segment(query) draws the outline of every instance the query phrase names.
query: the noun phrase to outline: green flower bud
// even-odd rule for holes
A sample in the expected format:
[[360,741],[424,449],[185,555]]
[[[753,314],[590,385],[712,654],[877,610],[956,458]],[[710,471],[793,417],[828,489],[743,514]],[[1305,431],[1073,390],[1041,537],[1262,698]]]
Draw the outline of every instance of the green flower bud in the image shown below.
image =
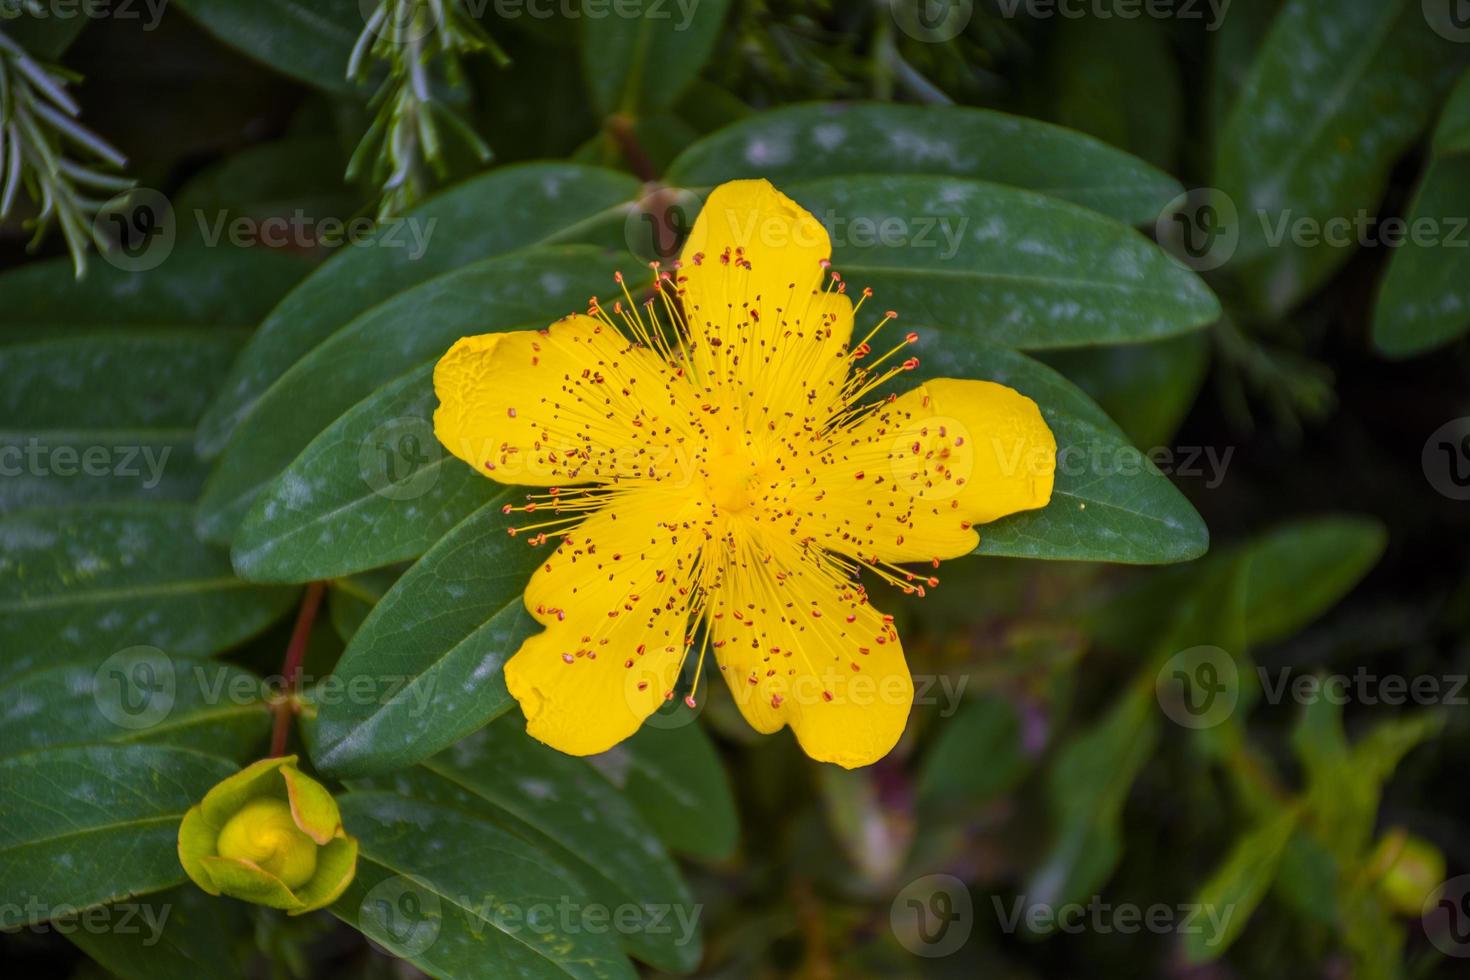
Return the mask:
[[201,803],[187,811],[180,828],[178,846],[180,862],[191,879],[210,895],[222,894],[298,914],[324,907],[340,896],[355,875],[358,842],[344,832],[337,803],[323,786],[296,769],[297,756],[261,760],[212,787]]
[[1446,869],[1444,856],[1434,845],[1399,828],[1392,828],[1381,838],[1369,862],[1370,871],[1385,902],[1393,911],[1406,916],[1419,916],[1428,900],[1444,881]]

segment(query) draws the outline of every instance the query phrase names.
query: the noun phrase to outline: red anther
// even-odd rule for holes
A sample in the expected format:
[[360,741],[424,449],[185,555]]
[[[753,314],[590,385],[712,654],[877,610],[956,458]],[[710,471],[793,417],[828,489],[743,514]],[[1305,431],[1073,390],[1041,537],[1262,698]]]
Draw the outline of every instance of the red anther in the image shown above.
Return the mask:
[[616,282],[620,284],[624,283],[624,279],[621,271],[615,271],[614,277]]
[[918,342],[919,337],[918,333],[914,331],[911,331],[905,335],[905,341],[910,344]]
[[574,664],[574,658],[572,654],[568,653],[564,653],[560,656],[564,662],[568,664]]
[[824,701],[830,703],[833,699],[833,694],[829,691],[824,690],[822,694]]
[[919,358],[915,357],[910,357],[903,362],[903,366],[904,370],[915,370],[919,365]]
[[861,295],[865,298],[870,298],[873,294],[871,287],[864,287]]
[[782,696],[778,694],[772,694],[771,703],[772,708],[779,708],[783,700]]
[[516,408],[512,407],[508,409],[508,417],[513,418],[517,418],[517,413]]
[[503,514],[509,515],[513,509],[513,505],[506,503],[501,509]]
[[684,702],[689,708],[693,709],[697,707],[696,698],[691,694],[685,697]]

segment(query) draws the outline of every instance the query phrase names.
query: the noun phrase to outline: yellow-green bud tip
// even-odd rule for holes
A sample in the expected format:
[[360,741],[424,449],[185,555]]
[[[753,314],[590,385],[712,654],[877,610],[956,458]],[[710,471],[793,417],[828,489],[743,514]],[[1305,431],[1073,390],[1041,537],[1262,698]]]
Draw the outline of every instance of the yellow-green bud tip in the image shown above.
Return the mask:
[[309,881],[316,870],[316,844],[296,826],[287,803],[278,799],[262,798],[250,802],[226,822],[219,835],[217,847],[219,856],[251,862],[278,878],[289,888],[295,889]]

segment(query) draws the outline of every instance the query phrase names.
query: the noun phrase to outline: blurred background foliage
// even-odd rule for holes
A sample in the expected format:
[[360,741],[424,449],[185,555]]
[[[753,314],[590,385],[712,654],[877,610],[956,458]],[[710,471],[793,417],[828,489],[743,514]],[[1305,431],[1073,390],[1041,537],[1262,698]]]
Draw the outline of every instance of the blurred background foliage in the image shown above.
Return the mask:
[[[194,215],[389,218],[482,171],[531,160],[566,160],[622,172],[636,182],[698,183],[699,159],[680,155],[714,132],[798,101],[847,100],[983,107],[1057,123],[1131,153],[1189,188],[1217,188],[1241,213],[1232,258],[1204,274],[1224,310],[1208,328],[1148,342],[1044,349],[1039,356],[1096,399],[1135,445],[1200,453],[1171,476],[1211,529],[1208,557],[1163,569],[981,557],[947,565],[940,589],[895,606],[914,674],[938,680],[892,757],[856,773],[810,764],[788,738],[756,738],[717,695],[700,712],[733,791],[739,831],[718,808],[671,809],[658,792],[704,779],[696,800],[724,800],[722,778],[702,740],[673,779],[633,793],[704,907],[703,976],[890,976],[1457,977],[1464,968],[1432,942],[1417,908],[1395,896],[1405,829],[1441,879],[1470,872],[1462,780],[1469,741],[1464,704],[1299,703],[1261,689],[1280,672],[1448,678],[1470,672],[1470,510],[1426,481],[1422,452],[1430,432],[1470,413],[1470,249],[1273,244],[1254,213],[1462,219],[1469,208],[1470,46],[1432,29],[1418,0],[1235,0],[1218,22],[1204,3],[1197,17],[1037,16],[1032,5],[702,1],[689,29],[665,37],[639,20],[504,16],[495,7],[440,0],[435,20],[410,0],[175,0],[161,16],[0,20],[0,118],[21,162],[0,165],[18,184],[0,202],[0,318],[7,438],[136,427],[178,454],[154,499],[193,502],[234,425],[215,401],[247,336],[332,247],[297,237],[286,247],[203,251]],[[325,916],[293,921],[203,902],[213,963],[270,975],[398,975],[392,961]],[[129,278],[91,254],[82,281],[73,269],[120,179],[166,194],[178,219],[176,252],[151,279]],[[1235,909],[1225,942],[1206,947],[1197,933],[1006,929],[1011,906],[1086,904],[1096,896],[1116,906],[1215,902]],[[206,639],[169,648],[270,674],[284,645],[294,590],[263,585],[197,600],[219,604]],[[1228,650],[1240,675],[1236,709],[1212,727],[1190,728],[1169,718],[1156,682],[1173,656],[1204,645]],[[930,874],[955,875],[970,892],[974,926],[956,953],[918,958],[901,897]],[[333,577],[307,672],[321,677],[406,566]],[[91,975],[95,970],[56,935],[21,932],[0,941],[24,975]],[[99,492],[20,477],[0,487],[0,514]],[[163,964],[93,936],[74,943],[121,975],[165,976]],[[192,511],[182,504],[149,517],[157,544],[193,537]],[[72,357],[95,387],[88,407],[39,367]],[[470,225],[544,221],[534,212],[466,214]],[[170,330],[208,325],[211,340],[180,345]],[[105,514],[67,532],[105,534]],[[953,36],[942,16],[969,10]],[[1155,232],[1151,211],[1126,219]],[[200,543],[200,565],[224,560]]]

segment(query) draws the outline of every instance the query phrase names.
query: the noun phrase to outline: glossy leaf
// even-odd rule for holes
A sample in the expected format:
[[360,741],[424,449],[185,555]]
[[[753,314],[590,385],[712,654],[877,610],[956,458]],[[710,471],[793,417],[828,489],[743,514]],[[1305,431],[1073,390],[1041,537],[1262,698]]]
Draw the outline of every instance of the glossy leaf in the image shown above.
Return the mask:
[[[1457,46],[1429,24],[1426,15],[1448,17],[1447,8],[1434,12],[1417,0],[1291,0],[1276,18],[1218,141],[1215,184],[1232,200],[1239,219],[1239,240],[1229,267],[1242,276],[1258,308],[1280,316],[1317,287],[1352,254],[1357,239],[1352,222],[1360,211],[1375,214],[1392,166],[1426,128],[1432,110],[1455,77]],[[1294,236],[1291,225],[1304,220],[1324,233],[1335,218],[1343,230],[1336,244]]]
[[733,794],[723,763],[710,738],[699,724],[686,724],[671,728],[659,727],[660,714],[646,722],[635,735],[606,752],[586,760],[624,794],[670,849],[711,860],[727,858],[736,848],[739,829]]
[[626,0],[611,9],[596,2],[585,3],[580,11],[582,65],[594,105],[603,116],[618,113],[640,115],[672,105],[708,59],[723,23],[730,0],[711,0],[685,5],[649,0]]
[[1124,436],[1090,399],[1053,370],[1018,352],[971,340],[962,345],[944,343],[931,355],[928,343],[919,345],[921,363],[915,379],[940,376],[990,380],[1009,385],[1036,401],[1058,441],[1058,470],[1051,503],[1042,510],[1017,514],[978,528],[981,541],[976,553],[1020,557],[1146,563],[1183,562],[1202,555],[1208,546],[1208,531],[1190,504]]
[[193,536],[191,507],[172,504],[114,504],[54,510],[29,511],[0,518],[0,646],[8,677],[45,664],[89,658],[97,660],[142,643],[172,654],[204,656],[227,648],[263,630],[293,603],[296,589],[253,586],[235,577],[224,552],[200,543]]
[[361,90],[346,78],[346,68],[353,46],[366,24],[366,14],[373,8],[359,0],[271,0],[243,3],[232,0],[179,0],[179,6],[224,44],[236,48],[280,72],[333,93],[351,93]]
[[982,109],[868,104],[813,103],[779,108],[717,131],[689,148],[670,166],[667,182],[701,189],[735,178],[765,177],[780,185],[819,177],[867,174],[928,174],[976,179],[1027,189],[1070,201],[1131,224],[1153,223],[1166,205],[1184,191],[1176,180],[1139,159],[1089,136],[1039,121]]
[[1392,357],[1411,357],[1452,341],[1470,329],[1470,230],[1466,230],[1470,207],[1470,72],[1456,86],[1440,119],[1434,138],[1433,154],[1404,218],[1406,233],[1403,241],[1393,252],[1379,292],[1373,320],[1373,340],[1379,350]]
[[436,405],[430,363],[379,389],[328,426],[259,497],[233,543],[234,564],[241,574],[255,581],[307,581],[333,578],[420,556],[446,532],[487,501],[503,494],[503,489],[444,451],[434,434],[432,418]]
[[0,760],[0,897],[28,923],[133,895],[145,894],[173,886],[185,878],[176,853],[178,827],[185,811],[237,767],[222,758],[179,748],[136,745],[99,745],[58,748],[27,753]]
[[878,309],[898,310],[902,326],[943,328],[950,343],[963,344],[978,338],[1022,348],[1054,348],[1159,339],[1201,328],[1218,319],[1219,303],[1202,281],[1133,229],[1082,207],[1034,193],[976,181],[924,176],[857,176],[786,185],[781,188],[831,227],[833,263],[852,289],[871,287]]
[[60,745],[141,742],[190,748],[207,747],[211,753],[230,759],[242,759],[255,747],[264,745],[270,729],[270,713],[262,680],[241,668],[214,660],[166,655],[152,646],[121,651],[98,664],[92,661],[48,666],[0,683],[0,694],[8,708],[0,718],[0,753],[7,756]]
[[190,500],[201,490],[207,470],[193,453],[193,429],[244,337],[231,330],[170,328],[113,328],[103,331],[67,331],[56,337],[0,345],[0,375],[8,380],[0,396],[0,416],[6,420],[0,439],[0,513],[31,506],[123,499]]
[[[1048,352],[1042,359],[1084,390],[1114,420],[1134,445],[1144,448],[1167,447],[1195,401],[1209,368],[1210,342],[1206,333],[1195,333],[1148,343]],[[1202,489],[1214,489],[1219,485],[1209,481],[1223,478],[1223,473],[1206,472],[1198,459],[1193,467],[1201,469]]]
[[539,163],[500,168],[444,191],[384,227],[369,241],[343,249],[287,296],[266,317],[222,387],[220,396],[200,424],[199,449],[206,458],[215,456],[266,389],[291,366],[350,320],[403,290],[470,263],[523,247],[552,241],[586,241],[589,228],[611,217],[621,224],[618,210],[637,195],[637,182],[627,175],[569,164]]
[[1387,530],[1377,519],[1347,515],[1327,515],[1287,524],[1250,542],[1245,549],[1250,568],[1246,600],[1246,623],[1252,645],[1277,640],[1297,632],[1340,601],[1377,563],[1387,543]]
[[[260,493],[327,426],[382,385],[445,351],[462,336],[496,330],[539,329],[564,316],[584,309],[588,297],[607,292],[616,271],[631,261],[587,246],[562,246],[522,252],[469,264],[397,294],[362,313],[298,361],[265,392],[246,420],[236,429],[225,454],[219,460],[199,504],[199,530],[207,540],[229,542]],[[300,508],[313,506],[312,488],[295,486],[287,488]],[[261,519],[268,522],[274,515],[262,509]]]
[[612,910],[625,909],[637,922],[621,932],[626,951],[660,969],[686,973],[698,965],[702,944],[697,931],[684,939],[655,926],[690,918],[695,903],[663,845],[630,802],[580,760],[560,753],[526,736],[522,718],[513,714],[490,724],[416,767],[370,782],[369,787],[462,809],[482,817],[529,841],[572,871],[587,888],[592,899]]
[[552,858],[487,821],[463,811],[384,793],[358,792],[340,798],[345,828],[361,842],[357,876],[330,911],[382,946],[433,976],[453,980],[475,980],[487,974],[533,978],[636,978],[635,970],[619,951],[615,933],[610,928],[588,929],[582,915],[596,907],[573,873]]
[[211,897],[190,883],[143,899],[122,904],[107,918],[112,927],[105,929],[77,929],[68,933],[68,939],[111,974],[126,980],[196,980],[201,976],[227,977],[240,975],[244,970],[240,950],[252,941],[252,925],[244,904]]
[[371,691],[371,695],[324,703],[308,732],[312,761],[323,770],[342,777],[383,773],[425,759],[510,709],[514,705],[502,678],[503,665],[536,626],[521,602],[524,586],[545,552],[507,534],[508,520],[493,501],[453,529],[406,573],[379,602],[356,633],[333,674],[349,690]]
[[71,261],[65,258],[27,264],[0,275],[0,309],[6,312],[6,329],[44,324],[51,325],[113,327],[120,324],[254,326],[311,268],[300,258],[262,249],[189,247],[179,244],[156,269],[129,272],[99,260],[89,261],[87,278],[76,282]]

